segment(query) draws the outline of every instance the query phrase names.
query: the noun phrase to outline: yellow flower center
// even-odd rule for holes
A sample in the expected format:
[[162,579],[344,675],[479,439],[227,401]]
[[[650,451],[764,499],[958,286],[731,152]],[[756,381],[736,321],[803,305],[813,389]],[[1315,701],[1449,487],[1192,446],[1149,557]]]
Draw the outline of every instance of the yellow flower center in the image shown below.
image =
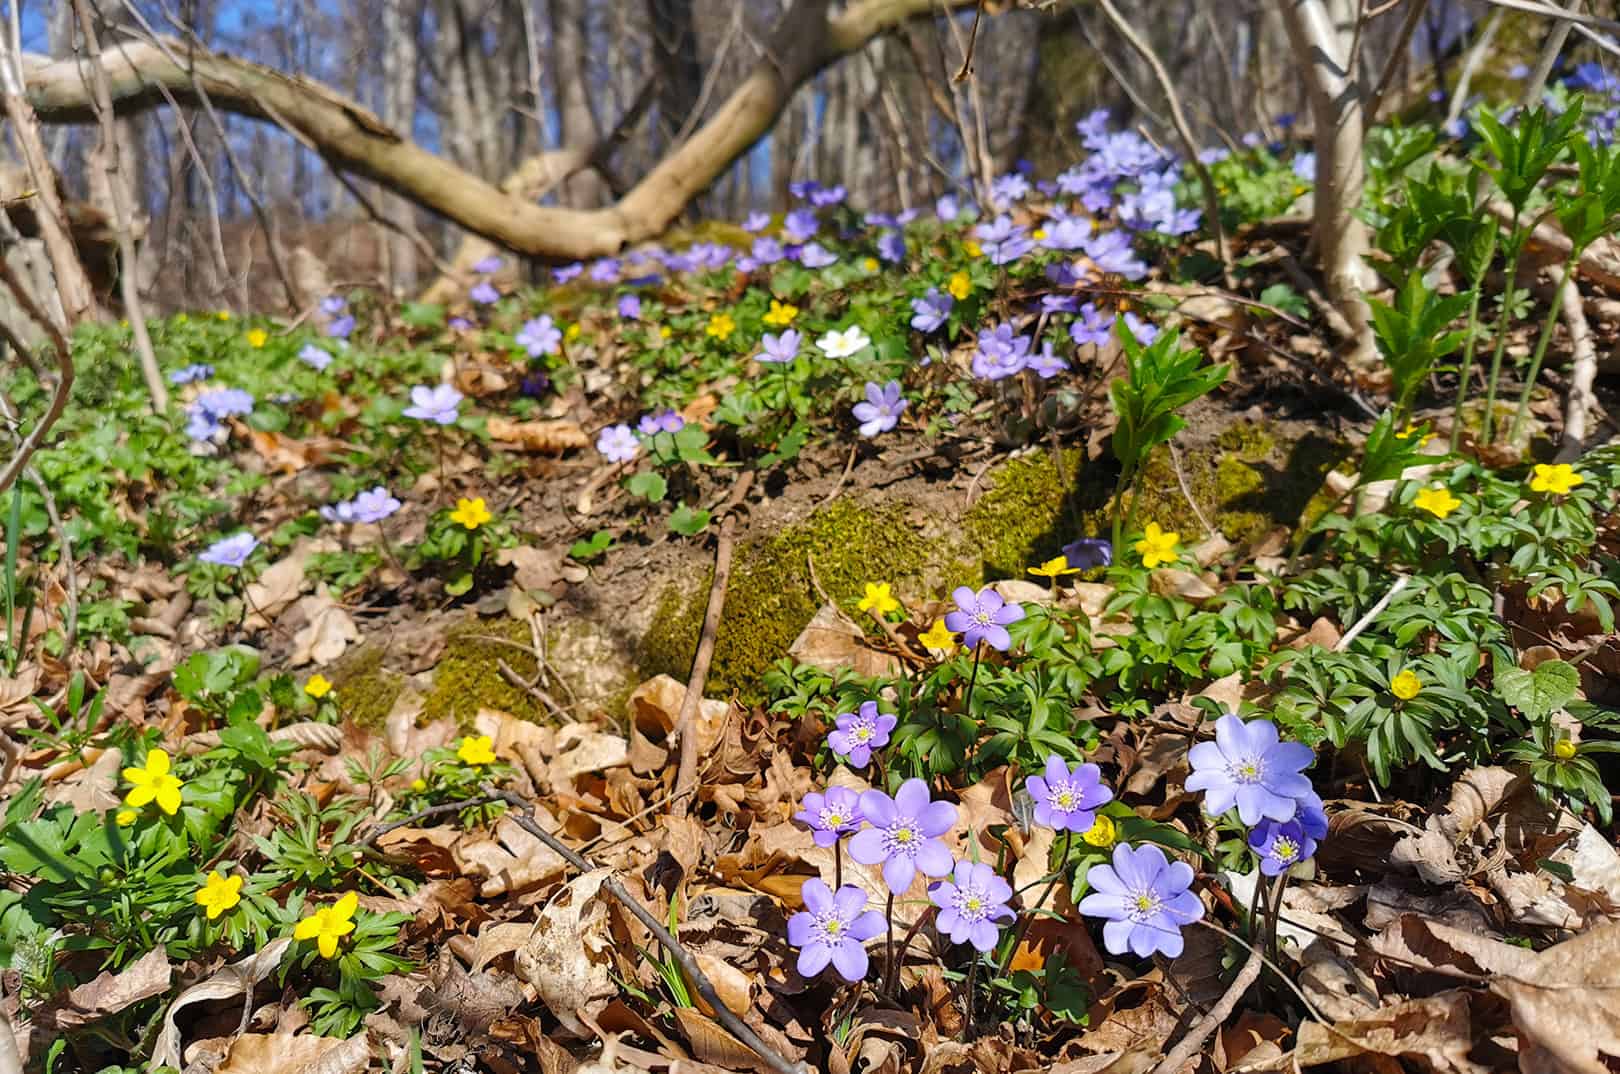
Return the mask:
[[1273,844],[1273,854],[1279,861],[1288,862],[1293,860],[1298,855],[1299,847],[1293,840],[1285,837],[1279,837]]
[[901,845],[908,845],[913,841],[914,833],[910,828],[902,827],[895,830],[893,834],[893,838],[895,842]]
[[824,815],[824,821],[825,825],[830,828],[840,827],[845,823],[845,819],[842,814],[835,812]]
[[1057,804],[1061,810],[1067,811],[1073,808],[1075,800],[1073,792],[1069,790],[1063,790],[1058,793],[1056,797]]
[[965,901],[966,908],[971,911],[977,911],[981,909],[983,904],[982,899],[976,895],[970,895]]
[[823,923],[823,930],[825,934],[831,937],[835,937],[840,934],[843,924],[839,919],[830,917]]
[[1151,912],[1155,907],[1156,900],[1148,893],[1143,893],[1136,896],[1134,900],[1136,908],[1143,913]]

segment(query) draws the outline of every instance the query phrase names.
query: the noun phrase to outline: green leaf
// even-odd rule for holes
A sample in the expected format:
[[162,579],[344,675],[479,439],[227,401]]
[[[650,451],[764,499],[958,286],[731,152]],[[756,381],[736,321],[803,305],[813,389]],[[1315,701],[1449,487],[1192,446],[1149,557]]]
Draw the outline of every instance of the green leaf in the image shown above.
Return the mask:
[[710,512],[703,509],[693,509],[683,504],[670,515],[669,526],[674,532],[687,536],[694,536],[706,529],[710,520]]
[[568,555],[579,562],[586,562],[603,554],[612,544],[613,540],[611,532],[607,530],[598,530],[593,533],[590,538],[577,541],[571,546]]
[[452,596],[459,596],[468,592],[472,587],[474,579],[471,572],[465,572],[445,584],[445,592]]
[[445,322],[445,309],[443,305],[428,303],[405,303],[401,308],[400,315],[403,322],[411,326],[420,328],[441,327]]
[[668,490],[667,482],[661,474],[653,471],[641,471],[627,479],[624,486],[631,494],[651,502],[658,502],[663,500]]
[[1573,665],[1561,660],[1544,661],[1531,672],[1515,667],[1498,667],[1496,675],[1497,692],[1503,700],[1531,719],[1543,719],[1562,708],[1575,697],[1580,685],[1579,673]]

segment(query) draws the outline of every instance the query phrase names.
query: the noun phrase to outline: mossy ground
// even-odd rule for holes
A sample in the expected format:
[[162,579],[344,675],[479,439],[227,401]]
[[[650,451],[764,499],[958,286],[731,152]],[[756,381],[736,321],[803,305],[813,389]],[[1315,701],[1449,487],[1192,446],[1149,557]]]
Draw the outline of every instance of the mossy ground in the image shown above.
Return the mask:
[[384,650],[377,645],[366,645],[348,654],[337,663],[330,676],[343,718],[362,728],[376,728],[382,725],[405,685],[404,676],[383,668]]
[[526,623],[507,618],[483,619],[472,617],[448,629],[445,652],[434,670],[432,689],[426,700],[426,712],[432,717],[447,716],[468,727],[481,708],[494,709],[523,719],[546,720],[550,718],[536,699],[522,688],[507,681],[500,672],[500,661],[527,681],[536,673],[536,661],[531,649],[532,636]]

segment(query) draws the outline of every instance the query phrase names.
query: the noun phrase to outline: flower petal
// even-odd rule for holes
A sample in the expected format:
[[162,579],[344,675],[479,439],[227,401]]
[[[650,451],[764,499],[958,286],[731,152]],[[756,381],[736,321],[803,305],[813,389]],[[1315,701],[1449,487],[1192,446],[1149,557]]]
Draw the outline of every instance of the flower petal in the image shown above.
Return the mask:
[[928,784],[920,778],[913,778],[905,781],[894,795],[894,802],[899,816],[917,819],[930,806],[930,795]]
[[848,935],[855,939],[862,942],[875,938],[884,933],[887,928],[887,921],[883,914],[876,910],[866,910],[849,925]]
[[957,807],[949,802],[938,801],[929,803],[916,817],[923,834],[928,837],[937,837],[949,831],[956,824],[958,813]]
[[910,886],[915,876],[916,868],[911,858],[901,855],[894,855],[885,862],[882,869],[883,878],[892,893],[898,896],[904,894]]
[[918,846],[915,857],[916,866],[927,876],[934,877],[949,875],[955,863],[950,851],[938,839],[926,839]]
[[835,969],[846,981],[854,983],[861,980],[865,977],[869,967],[869,958],[864,948],[858,943],[846,940],[833,947],[831,958]]
[[848,922],[857,917],[866,907],[868,900],[866,892],[854,885],[846,884],[831,896],[831,900],[835,911],[840,919]]
[[790,944],[795,947],[802,947],[809,941],[814,918],[812,914],[806,911],[801,911],[791,916],[787,923],[787,937]]
[[858,801],[862,815],[872,824],[877,827],[884,827],[893,823],[899,815],[894,800],[882,792],[869,790],[861,793]]
[[868,828],[857,833],[849,840],[849,854],[858,863],[868,865],[876,864],[884,860],[886,855],[883,832],[876,828]]
[[801,900],[807,910],[814,914],[823,914],[834,905],[834,896],[827,884],[817,876],[806,880],[801,887]]
[[1110,954],[1119,955],[1125,954],[1130,948],[1131,940],[1135,927],[1129,920],[1114,920],[1106,923],[1103,929],[1105,948]]
[[832,960],[832,948],[828,944],[821,942],[804,947],[797,961],[797,970],[802,977],[813,978],[822,972]]

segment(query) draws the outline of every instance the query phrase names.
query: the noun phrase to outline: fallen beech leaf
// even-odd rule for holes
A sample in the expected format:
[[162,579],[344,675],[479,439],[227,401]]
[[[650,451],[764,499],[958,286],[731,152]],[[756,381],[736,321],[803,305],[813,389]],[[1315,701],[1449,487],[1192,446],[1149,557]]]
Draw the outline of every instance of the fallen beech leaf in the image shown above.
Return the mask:
[[271,941],[252,955],[223,967],[208,978],[186,989],[170,1005],[165,1015],[162,1029],[154,1045],[151,1067],[182,1067],[180,1034],[176,1019],[182,1009],[195,1003],[230,999],[244,994],[251,988],[268,977],[278,967],[285,952],[293,942],[290,937],[282,937]]
[[558,454],[574,449],[582,449],[590,445],[590,440],[578,423],[568,420],[515,422],[499,416],[490,416],[485,424],[491,438],[499,444],[527,452]]
[[502,955],[518,951],[525,946],[534,928],[531,924],[524,922],[508,922],[486,925],[477,935],[470,960],[470,972],[478,973],[490,962]]
[[575,724],[559,730],[555,747],[560,751],[547,768],[547,779],[555,791],[571,790],[574,779],[581,775],[598,772],[625,764],[628,759],[628,744],[624,738],[598,731],[593,725]]
[[308,617],[308,624],[296,634],[293,640],[294,650],[289,659],[289,664],[294,667],[312,663],[324,665],[332,663],[342,656],[349,642],[358,640],[360,633],[351,617],[323,589],[321,593],[300,599],[299,605]]
[[251,611],[245,625],[265,627],[282,611],[297,599],[305,587],[307,563],[315,554],[336,551],[339,547],[336,542],[327,538],[304,539],[297,542],[288,554],[270,566],[253,582],[248,585],[246,593]]
[[1535,1048],[1534,1061],[1521,1050],[1521,1070],[1555,1074],[1605,1074],[1613,1068],[1601,1057],[1620,1058],[1620,923],[1606,923],[1533,955],[1527,952],[1524,967],[1492,976],[1490,989],[1510,1002],[1514,1024]]
[[269,468],[288,474],[296,473],[312,465],[324,461],[330,452],[332,442],[322,438],[304,441],[289,437],[277,432],[256,429],[243,423],[233,423],[238,429],[245,430],[249,442],[255,451],[265,462]]
[[607,899],[599,891],[612,870],[599,868],[573,879],[556,893],[539,914],[527,943],[517,953],[513,969],[519,979],[535,987],[540,998],[569,1032],[583,1039],[593,1034],[580,1017],[580,1012],[595,1016],[618,994],[611,954],[614,945]]
[[[506,815],[496,822],[494,835],[459,839],[452,842],[449,849],[458,868],[468,877],[480,881],[480,894],[486,898],[529,889],[551,880],[566,871],[567,863],[547,846],[520,827]],[[555,830],[556,824],[541,812],[535,819],[544,827]]]
[[[734,1015],[743,1016],[753,1005],[755,987],[749,975],[731,963],[707,953],[697,952],[693,956],[699,968],[714,986],[719,999]],[[695,987],[691,987],[691,993],[700,1010],[712,1017],[715,1013],[708,1003],[697,992]]]
[[245,1034],[232,1041],[224,1062],[215,1070],[215,1074],[356,1074],[366,1068],[371,1058],[365,1032],[348,1039],[315,1036],[306,1034]]
[[36,712],[29,699],[36,693],[42,671],[38,665],[31,665],[12,678],[0,677],[0,727],[17,722]]
[[863,676],[891,675],[898,671],[899,661],[893,654],[879,652],[866,644],[864,634],[847,620],[833,604],[824,604],[789,647],[788,653],[796,662],[831,672],[848,668]]
[[108,971],[52,1000],[34,1017],[41,1025],[61,1031],[77,1029],[167,991],[172,976],[166,949],[159,945],[119,972]]
[[562,576],[563,554],[560,550],[536,548],[532,546],[520,545],[502,549],[497,553],[496,561],[499,565],[515,567],[514,580],[518,588],[525,591],[541,590],[560,598],[568,587]]
[[700,1062],[713,1064],[725,1070],[768,1070],[761,1059],[710,1017],[693,1008],[677,1008],[673,1010],[694,1054]]
[[1462,991],[1453,991],[1383,1007],[1361,1018],[1336,1022],[1331,1029],[1309,1020],[1301,1025],[1295,1055],[1302,1068],[1365,1055],[1421,1058],[1438,1074],[1491,1074],[1491,1069],[1468,1058],[1472,1037],[1468,998]]
[[[686,686],[668,675],[659,675],[640,684],[627,701],[633,724],[654,742],[665,740],[673,728],[686,693]],[[730,710],[728,702],[706,698],[699,701],[697,718],[699,751],[706,756],[719,747]]]

